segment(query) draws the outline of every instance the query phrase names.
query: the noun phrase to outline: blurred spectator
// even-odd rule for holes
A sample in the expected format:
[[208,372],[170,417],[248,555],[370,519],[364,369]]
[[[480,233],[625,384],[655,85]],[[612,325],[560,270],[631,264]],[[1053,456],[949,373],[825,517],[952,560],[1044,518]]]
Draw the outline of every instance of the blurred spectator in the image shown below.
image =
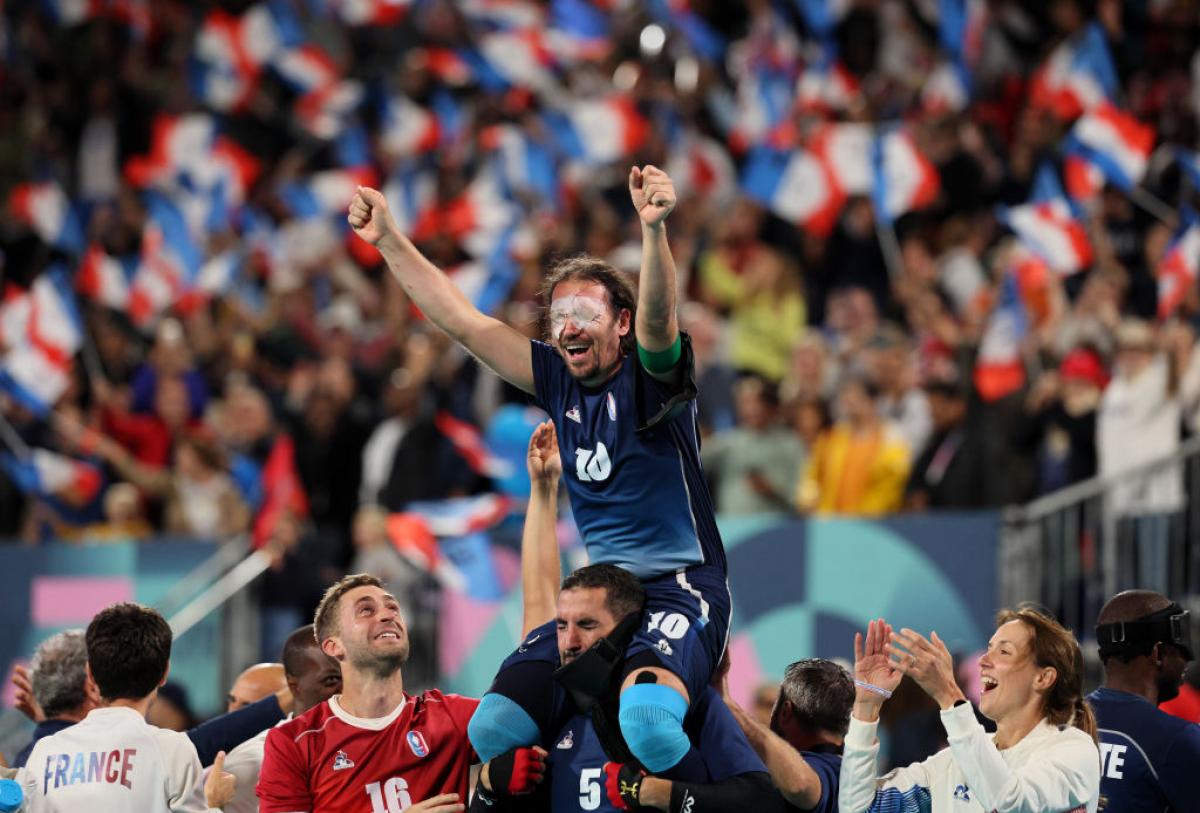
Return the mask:
[[424,572],[400,553],[390,538],[387,525],[388,514],[384,509],[373,505],[363,505],[356,514],[353,525],[353,538],[355,553],[348,572],[369,573],[378,577],[400,605],[402,617],[410,622],[414,619],[418,585],[423,581]]
[[791,349],[804,330],[806,319],[805,304],[799,269],[780,250],[762,249],[749,260],[741,277],[739,290],[732,300],[729,337],[731,364],[741,372],[751,373],[777,384],[786,373]]
[[310,514],[319,532],[340,538],[344,552],[342,562],[349,560],[349,543],[348,532],[358,500],[362,471],[362,451],[367,439],[367,425],[350,410],[356,386],[344,360],[333,357],[315,369],[300,367],[294,370],[289,405],[292,409],[290,432],[295,441],[296,468],[308,499]]
[[134,541],[148,537],[153,533],[153,528],[144,516],[141,504],[141,498],[137,489],[132,483],[118,482],[110,485],[105,491],[103,500],[104,510],[104,522],[86,526],[79,534],[80,538],[86,541],[125,542]]
[[911,450],[923,450],[931,433],[931,410],[926,393],[918,386],[914,350],[909,339],[897,326],[888,324],[883,327],[866,348],[866,365],[870,376],[880,392],[878,403],[880,415],[893,424]]
[[800,511],[824,514],[852,514],[877,515],[899,510],[910,467],[910,451],[895,428],[881,419],[876,404],[878,393],[868,379],[860,375],[846,377],[839,390],[837,406],[838,418],[833,427],[822,433],[810,454],[804,475],[799,487],[796,503]]
[[165,378],[181,379],[186,389],[188,415],[192,418],[199,418],[204,412],[208,398],[208,390],[202,374],[195,367],[181,322],[168,317],[160,322],[155,333],[155,340],[144,363],[135,371],[131,382],[132,394],[132,410],[136,413],[146,413],[157,410],[159,381]]
[[826,342],[820,332],[810,329],[793,345],[789,370],[781,387],[781,394],[785,400],[827,402],[831,401],[836,391],[840,372],[838,363],[831,355]]
[[195,727],[198,720],[191,708],[187,690],[178,683],[169,680],[158,688],[156,695],[147,712],[146,719],[150,725],[178,732],[186,732]]
[[1037,458],[1037,494],[1044,494],[1093,477],[1097,472],[1096,443],[1096,415],[1109,376],[1098,354],[1087,347],[1074,350],[1065,357],[1057,370],[1043,373],[1031,389],[1025,401],[1025,421],[1017,440],[1032,449]]
[[760,377],[749,376],[742,379],[734,386],[738,422],[735,428],[716,433],[702,445],[703,465],[712,485],[717,510],[724,513],[742,514],[788,510],[799,472],[803,469],[805,451],[795,433],[780,420],[777,388]]
[[277,663],[260,663],[251,666],[242,671],[235,680],[228,693],[226,711],[230,713],[284,690],[287,686],[282,665]]
[[736,373],[723,356],[723,334],[720,320],[710,308],[698,302],[682,303],[679,314],[680,328],[691,336],[696,369],[697,395],[697,408],[702,431],[710,433],[731,428],[735,422],[733,393]]
[[263,548],[271,557],[271,565],[258,584],[261,606],[260,652],[266,657],[279,652],[288,635],[312,615],[327,585],[337,580],[344,571],[339,540],[320,533],[302,517],[284,506],[273,522],[271,533]]
[[906,507],[911,510],[976,509],[998,504],[996,477],[991,465],[993,456],[989,453],[986,434],[972,427],[968,419],[968,398],[961,381],[950,378],[930,380],[924,387],[932,420],[932,435],[914,462],[906,489]]
[[808,396],[799,398],[792,406],[792,427],[806,451],[810,453],[816,446],[817,441],[821,434],[829,428],[831,423],[830,412],[826,402],[821,398],[813,396]]
[[1106,503],[1118,525],[1118,532],[1129,541],[1126,547],[1136,551],[1136,571],[1125,570],[1123,587],[1135,585],[1165,592],[1170,549],[1176,516],[1183,506],[1182,475],[1177,466],[1130,477],[1129,471],[1172,454],[1179,448],[1182,420],[1175,358],[1161,351],[1155,329],[1143,321],[1125,320],[1118,329],[1114,374],[1101,400],[1097,415],[1097,452],[1100,475],[1114,479],[1110,498]]
[[164,530],[170,533],[185,534],[207,538],[226,539],[248,529],[251,517],[249,510],[228,471],[228,463],[225,453],[210,433],[197,430],[183,435],[175,445],[173,466],[168,470],[155,469],[141,463],[110,441],[101,438],[96,442],[95,451],[109,462],[119,474],[146,493],[164,501]]

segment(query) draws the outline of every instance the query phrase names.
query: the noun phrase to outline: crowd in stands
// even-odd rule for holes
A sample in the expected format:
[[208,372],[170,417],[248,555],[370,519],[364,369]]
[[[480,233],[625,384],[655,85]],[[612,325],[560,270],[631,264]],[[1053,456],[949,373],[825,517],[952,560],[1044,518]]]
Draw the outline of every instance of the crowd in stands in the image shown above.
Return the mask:
[[[707,465],[719,511],[863,514],[1001,506],[1172,453],[1200,418],[1200,353],[1196,352],[1198,233],[1189,225],[1200,169],[1194,155],[1200,100],[1199,24],[1189,2],[1014,2],[692,3],[294,0],[128,3],[11,3],[0,14],[0,190],[9,206],[2,223],[4,475],[0,476],[0,536],[89,540],[245,534],[277,554],[265,602],[308,607],[353,560],[385,560],[390,516],[417,502],[523,488],[489,465],[496,448],[533,427],[525,396],[481,369],[416,313],[373,249],[348,232],[344,209],[357,184],[381,186],[409,234],[479,304],[534,338],[543,330],[538,284],[551,261],[583,251],[636,273],[639,235],[624,195],[629,165],[653,163],[670,172],[681,195],[669,234],[686,286],[680,321],[694,340]],[[1119,493],[1116,508],[1161,535],[1184,504],[1177,470]]]

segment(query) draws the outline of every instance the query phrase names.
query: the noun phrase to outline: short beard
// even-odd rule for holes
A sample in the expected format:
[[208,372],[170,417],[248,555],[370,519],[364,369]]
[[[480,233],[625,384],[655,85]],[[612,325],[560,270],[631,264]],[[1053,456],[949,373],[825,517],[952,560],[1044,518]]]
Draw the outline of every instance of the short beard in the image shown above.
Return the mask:
[[400,651],[388,654],[378,654],[367,651],[351,654],[348,660],[353,668],[379,679],[385,679],[390,677],[400,670],[409,657],[409,648],[406,644]]

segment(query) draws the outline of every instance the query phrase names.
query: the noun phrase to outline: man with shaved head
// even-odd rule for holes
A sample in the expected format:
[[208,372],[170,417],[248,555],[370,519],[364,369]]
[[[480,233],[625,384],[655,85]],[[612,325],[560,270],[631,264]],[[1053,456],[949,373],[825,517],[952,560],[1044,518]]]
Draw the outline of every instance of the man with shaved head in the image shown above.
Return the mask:
[[1186,665],[1193,658],[1187,611],[1162,594],[1147,590],[1128,590],[1110,599],[1100,611],[1096,631],[1105,676],[1103,686],[1087,697],[1098,719],[1102,765],[1101,794],[1108,810],[1123,813],[1200,813],[1200,801],[1195,773],[1200,763],[1200,728],[1157,709],[1159,703],[1177,696]]
[[248,667],[235,680],[227,696],[227,712],[235,711],[284,690],[287,684],[284,666],[278,663],[260,663]]

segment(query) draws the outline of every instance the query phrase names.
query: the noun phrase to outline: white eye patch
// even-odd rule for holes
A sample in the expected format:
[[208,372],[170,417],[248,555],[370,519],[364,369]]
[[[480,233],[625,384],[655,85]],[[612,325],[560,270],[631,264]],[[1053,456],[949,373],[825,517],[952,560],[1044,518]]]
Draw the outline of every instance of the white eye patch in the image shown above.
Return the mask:
[[563,297],[553,300],[549,312],[551,335],[558,337],[570,322],[582,329],[601,320],[607,308],[606,303],[599,298],[577,295]]

